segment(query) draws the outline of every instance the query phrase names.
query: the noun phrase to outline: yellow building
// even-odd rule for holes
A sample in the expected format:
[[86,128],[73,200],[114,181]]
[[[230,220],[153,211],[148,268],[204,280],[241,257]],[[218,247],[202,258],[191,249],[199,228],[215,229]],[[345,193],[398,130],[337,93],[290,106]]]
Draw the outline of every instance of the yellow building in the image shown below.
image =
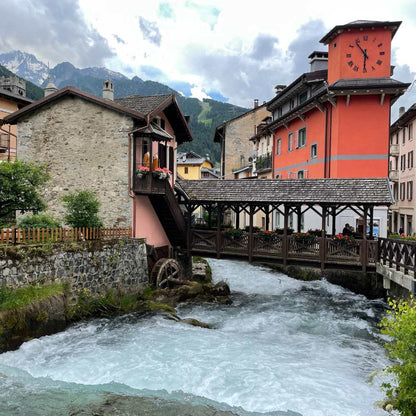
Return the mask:
[[187,152],[179,152],[177,155],[177,173],[181,178],[189,180],[210,179],[218,179],[215,174],[213,167],[213,165],[208,156],[204,158],[194,152],[191,151]]

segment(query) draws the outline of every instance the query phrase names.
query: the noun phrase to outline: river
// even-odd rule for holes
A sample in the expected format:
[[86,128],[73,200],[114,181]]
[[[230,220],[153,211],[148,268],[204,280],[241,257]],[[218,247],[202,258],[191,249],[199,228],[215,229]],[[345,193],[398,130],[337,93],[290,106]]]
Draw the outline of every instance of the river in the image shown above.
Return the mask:
[[384,415],[383,411],[374,407],[374,403],[384,397],[379,388],[381,381],[377,375],[371,384],[367,382],[372,372],[385,367],[388,362],[379,341],[378,325],[384,306],[383,301],[372,301],[325,281],[301,282],[267,268],[237,261],[209,260],[215,281],[226,280],[232,289],[233,305],[188,305],[177,308],[180,317],[193,317],[213,325],[213,329],[203,329],[165,319],[161,316],[145,317],[133,314],[109,320],[103,319],[80,323],[63,332],[24,343],[19,350],[0,355],[0,415],[140,415],[256,415],[261,414],[285,416],[361,416]]

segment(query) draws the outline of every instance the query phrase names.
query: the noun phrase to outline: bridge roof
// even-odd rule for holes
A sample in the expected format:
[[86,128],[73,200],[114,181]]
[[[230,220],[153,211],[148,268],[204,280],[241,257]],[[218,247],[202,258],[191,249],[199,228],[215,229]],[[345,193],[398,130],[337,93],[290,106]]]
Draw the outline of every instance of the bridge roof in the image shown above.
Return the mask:
[[178,184],[190,202],[213,203],[258,203],[262,204],[273,203],[291,203],[331,205],[361,205],[366,204],[375,206],[380,205],[392,205],[394,201],[388,180],[384,178],[351,178],[343,179],[336,178],[332,179],[252,179],[230,180],[178,180]]

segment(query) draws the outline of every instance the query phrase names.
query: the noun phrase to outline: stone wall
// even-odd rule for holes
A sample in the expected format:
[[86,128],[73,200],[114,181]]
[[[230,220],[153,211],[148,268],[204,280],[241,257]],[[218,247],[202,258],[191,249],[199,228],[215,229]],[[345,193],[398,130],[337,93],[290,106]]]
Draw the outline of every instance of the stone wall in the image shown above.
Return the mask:
[[128,131],[133,130],[133,120],[121,114],[77,97],[65,97],[60,100],[43,107],[18,123],[18,159],[48,164],[48,171],[51,176],[44,191],[43,197],[48,206],[48,211],[58,219],[62,219],[64,210],[60,197],[71,191],[88,190],[94,191],[101,204],[100,214],[105,226],[131,226],[132,203],[128,193]]
[[7,246],[0,249],[0,286],[6,286],[12,288],[19,288],[34,284],[54,282],[69,282],[73,290],[89,289],[93,293],[105,293],[109,289],[119,289],[127,292],[148,284],[148,273],[146,247],[145,241],[141,239],[127,239],[125,240],[97,241],[74,243],[65,246],[61,244],[52,246],[26,247]]

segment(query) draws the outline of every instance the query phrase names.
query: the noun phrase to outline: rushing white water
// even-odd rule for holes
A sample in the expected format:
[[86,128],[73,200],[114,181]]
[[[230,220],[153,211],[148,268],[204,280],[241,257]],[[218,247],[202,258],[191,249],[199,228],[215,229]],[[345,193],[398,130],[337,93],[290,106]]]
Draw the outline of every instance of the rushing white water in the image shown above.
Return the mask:
[[[0,414],[54,414],[60,406],[82,406],[98,399],[103,392],[160,399],[193,405],[204,405],[206,410],[214,408],[242,415],[248,412],[311,416],[353,416],[382,415],[383,411],[374,407],[374,403],[382,398],[378,378],[373,386],[366,382],[373,371],[384,368],[388,361],[378,340],[377,320],[382,312],[383,304],[379,301],[371,301],[325,281],[301,282],[265,268],[235,261],[210,260],[215,280],[227,280],[233,293],[233,305],[188,305],[178,309],[182,317],[193,317],[213,325],[214,329],[204,329],[164,319],[160,316],[145,318],[131,315],[111,320],[97,320],[77,325],[64,332],[25,343],[16,351],[0,355],[0,372],[6,376],[0,378]],[[42,406],[42,412],[34,413],[35,406]],[[182,414],[162,412],[153,414]]]

